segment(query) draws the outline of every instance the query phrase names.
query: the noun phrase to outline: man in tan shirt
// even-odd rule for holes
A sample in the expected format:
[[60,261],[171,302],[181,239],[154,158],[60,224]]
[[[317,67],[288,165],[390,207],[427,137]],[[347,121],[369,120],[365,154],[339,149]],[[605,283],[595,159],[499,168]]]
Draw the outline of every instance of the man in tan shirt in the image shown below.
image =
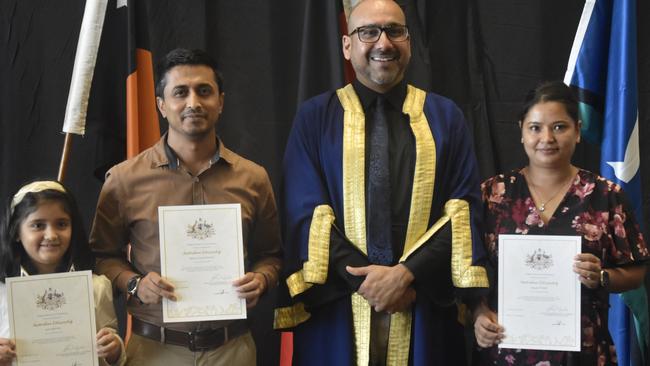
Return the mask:
[[[255,346],[244,320],[163,324],[161,302],[162,297],[175,300],[174,284],[160,276],[160,262],[158,220],[158,207],[169,205],[192,205],[226,203],[241,203],[242,228],[247,273],[233,284],[241,297],[246,299],[248,307],[255,306],[261,295],[277,282],[280,266],[280,236],[275,201],[270,181],[264,168],[230,151],[217,137],[215,128],[223,107],[224,95],[221,78],[213,59],[203,51],[178,49],[169,52],[159,65],[156,91],[158,108],[169,123],[169,130],[157,144],[135,157],[117,165],[108,172],[99,199],[91,236],[91,246],[98,259],[97,272],[106,275],[117,290],[132,294],[126,308],[133,317],[132,336],[126,350],[130,365],[195,365],[255,365]],[[127,246],[131,244],[130,261],[127,256]]]

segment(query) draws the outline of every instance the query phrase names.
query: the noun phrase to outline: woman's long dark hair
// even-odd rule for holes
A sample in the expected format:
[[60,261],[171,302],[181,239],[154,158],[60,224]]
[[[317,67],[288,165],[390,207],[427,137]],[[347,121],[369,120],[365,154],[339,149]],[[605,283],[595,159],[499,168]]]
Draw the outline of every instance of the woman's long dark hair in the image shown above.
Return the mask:
[[76,270],[93,270],[95,261],[91,251],[78,207],[74,198],[64,186],[65,193],[51,188],[37,192],[30,192],[11,210],[12,195],[9,199],[4,214],[0,223],[0,281],[4,282],[5,278],[19,275],[21,263],[29,273],[36,274],[35,270],[19,238],[19,232],[22,222],[32,213],[37,210],[38,206],[45,201],[53,201],[61,203],[64,210],[71,218],[71,234],[70,245],[62,260],[57,272],[69,270],[73,264]]

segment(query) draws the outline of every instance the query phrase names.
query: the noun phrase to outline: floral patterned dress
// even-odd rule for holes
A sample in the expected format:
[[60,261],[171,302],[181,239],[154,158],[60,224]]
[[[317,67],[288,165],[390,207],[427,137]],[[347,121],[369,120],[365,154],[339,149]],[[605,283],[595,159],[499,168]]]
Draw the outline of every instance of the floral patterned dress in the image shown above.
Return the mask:
[[[493,267],[497,269],[498,257],[498,234],[565,235],[582,235],[582,253],[591,253],[600,258],[605,268],[646,260],[649,256],[646,243],[620,186],[586,170],[579,170],[562,201],[547,224],[543,222],[530,193],[524,176],[520,170],[492,177],[482,184],[482,193],[485,206],[486,244]],[[609,293],[602,289],[592,289],[582,286],[582,352],[568,352],[524,350],[490,348],[481,350],[480,361],[482,365],[529,365],[540,366],[563,365],[607,365],[616,364],[616,353],[607,326],[607,319],[609,304]],[[497,292],[494,288],[489,299],[491,308],[496,310]],[[498,283],[495,274],[490,283]]]

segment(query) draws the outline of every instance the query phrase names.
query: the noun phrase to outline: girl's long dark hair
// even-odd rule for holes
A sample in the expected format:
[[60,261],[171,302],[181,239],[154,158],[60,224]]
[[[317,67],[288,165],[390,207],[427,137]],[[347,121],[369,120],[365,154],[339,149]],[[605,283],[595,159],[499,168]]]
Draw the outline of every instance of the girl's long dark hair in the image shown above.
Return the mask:
[[27,193],[21,201],[17,204],[12,213],[11,206],[13,195],[8,200],[3,217],[0,222],[0,281],[5,282],[5,277],[19,276],[21,263],[29,273],[36,274],[29,258],[19,238],[19,232],[21,224],[30,214],[34,212],[43,201],[53,201],[62,203],[64,211],[71,217],[71,236],[70,245],[62,260],[57,272],[66,271],[73,265],[76,270],[93,270],[95,261],[90,248],[79,210],[74,198],[66,187],[64,192],[52,189],[48,189],[38,192]]

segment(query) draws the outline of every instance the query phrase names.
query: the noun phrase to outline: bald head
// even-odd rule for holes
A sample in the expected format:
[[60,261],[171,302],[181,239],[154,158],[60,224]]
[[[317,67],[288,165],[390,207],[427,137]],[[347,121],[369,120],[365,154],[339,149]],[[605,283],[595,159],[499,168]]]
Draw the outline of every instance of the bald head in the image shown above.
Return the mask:
[[[405,15],[400,6],[393,0],[359,0],[351,9],[347,19],[348,29],[348,33],[352,32],[356,28],[362,25],[357,25],[359,21],[358,17],[362,17],[367,13],[378,13],[389,12],[400,16],[401,24],[406,24]],[[361,15],[356,15],[357,11]]]

